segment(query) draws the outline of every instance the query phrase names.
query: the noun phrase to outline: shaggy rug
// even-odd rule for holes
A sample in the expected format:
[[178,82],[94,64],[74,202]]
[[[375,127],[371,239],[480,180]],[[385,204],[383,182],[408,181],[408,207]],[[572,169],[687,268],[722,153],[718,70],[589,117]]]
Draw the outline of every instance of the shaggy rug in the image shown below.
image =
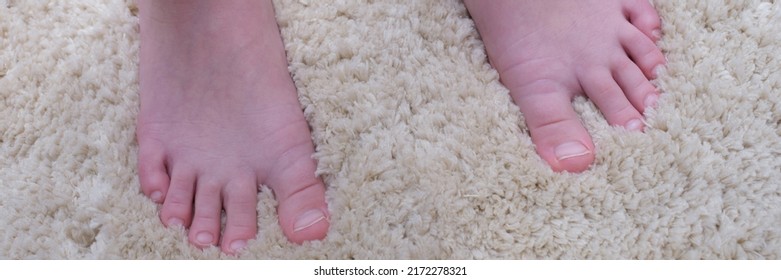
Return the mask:
[[[259,233],[238,258],[257,259],[581,259],[778,259],[781,253],[781,2],[770,0],[710,0],[654,1],[663,20],[662,48],[670,63],[656,83],[663,93],[658,108],[647,113],[648,131],[634,134],[608,125],[593,103],[580,97],[573,103],[593,137],[598,152],[595,164],[583,174],[553,173],[536,154],[522,116],[489,64],[474,25],[461,1],[357,1],[278,0],[275,4],[292,74],[313,133],[320,173],[326,182],[332,226],[325,240],[295,246],[286,240],[277,224],[273,194],[265,187],[258,193]],[[138,11],[133,1],[68,1],[0,0],[0,259],[229,259],[215,248],[200,250],[188,245],[183,229],[167,229],[159,223],[157,206],[139,192],[134,128],[138,109]]]

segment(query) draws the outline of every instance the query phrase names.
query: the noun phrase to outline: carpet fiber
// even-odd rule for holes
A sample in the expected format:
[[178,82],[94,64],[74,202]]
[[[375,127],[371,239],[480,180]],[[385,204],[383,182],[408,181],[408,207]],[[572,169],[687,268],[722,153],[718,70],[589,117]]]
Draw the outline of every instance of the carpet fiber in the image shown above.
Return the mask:
[[[320,173],[326,182],[332,225],[326,240],[299,245],[288,243],[277,224],[273,194],[266,187],[258,194],[259,234],[238,258],[331,259],[489,259],[502,258],[777,259],[781,257],[781,1],[711,0],[654,1],[663,20],[664,39],[659,43],[670,63],[656,83],[663,93],[658,108],[647,113],[648,131],[634,134],[608,125],[591,101],[578,97],[573,104],[598,147],[595,165],[582,174],[556,174],[536,155],[522,116],[488,63],[478,34],[461,1],[351,1],[281,0],[274,2],[292,74],[313,133]],[[132,1],[42,1],[0,0],[0,258],[23,259],[229,258],[215,248],[200,250],[188,245],[183,229],[166,229],[157,218],[158,207],[139,192],[134,128],[138,109],[137,61],[139,32],[137,10]]]

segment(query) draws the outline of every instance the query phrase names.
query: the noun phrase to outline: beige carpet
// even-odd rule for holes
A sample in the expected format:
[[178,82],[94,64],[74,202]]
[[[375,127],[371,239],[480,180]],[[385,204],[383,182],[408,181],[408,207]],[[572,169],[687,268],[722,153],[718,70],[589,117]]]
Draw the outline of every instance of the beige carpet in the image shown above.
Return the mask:
[[[460,1],[353,1],[281,0],[275,2],[293,76],[314,135],[320,172],[328,185],[327,197],[332,213],[332,227],[326,240],[297,246],[287,242],[277,224],[273,196],[267,189],[259,193],[259,235],[240,258],[395,259],[613,258],[776,259],[781,258],[781,3],[777,1],[660,0],[655,3],[662,15],[665,36],[660,44],[669,59],[668,71],[656,82],[664,93],[659,108],[649,113],[647,133],[630,133],[609,126],[591,103],[581,98],[575,104],[599,149],[595,165],[587,172],[578,175],[553,173],[535,153],[522,117],[490,67],[473,24]],[[138,31],[135,5],[130,1],[62,1],[0,0],[0,259],[229,258],[212,249],[202,251],[188,245],[183,231],[164,228],[158,220],[156,206],[139,192],[134,124],[138,109],[137,75]]]

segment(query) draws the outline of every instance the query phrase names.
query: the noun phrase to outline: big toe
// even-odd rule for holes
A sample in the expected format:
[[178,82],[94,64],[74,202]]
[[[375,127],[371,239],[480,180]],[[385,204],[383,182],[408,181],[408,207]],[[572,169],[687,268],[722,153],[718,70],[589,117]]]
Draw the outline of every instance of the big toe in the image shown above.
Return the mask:
[[535,143],[537,152],[551,167],[555,171],[581,172],[587,169],[594,161],[594,146],[588,134],[578,119],[572,119],[570,120],[564,120],[531,130],[532,141]]
[[274,191],[278,204],[279,222],[284,234],[291,242],[300,243],[310,240],[318,240],[324,238],[329,228],[329,214],[327,205],[325,201],[325,187],[321,179],[315,175],[316,163],[311,157],[313,149],[310,145],[303,145],[291,151],[287,162],[266,182]]
[[570,95],[564,86],[547,79],[543,79],[536,82],[531,83],[519,89],[517,93],[513,92],[513,97],[526,119],[532,139],[535,144],[538,153],[551,167],[555,171],[583,172],[594,162],[594,146],[588,133],[580,121],[572,107]]
[[624,2],[624,9],[631,23],[639,30],[645,34],[645,36],[653,41],[656,41],[660,39],[662,35],[661,30],[661,20],[656,10],[650,2],[645,0],[629,0]]
[[325,188],[322,182],[318,179],[315,183],[301,188],[289,196],[279,200],[278,212],[280,224],[284,233],[291,242],[300,243],[310,240],[318,240],[324,238],[329,228],[330,224],[328,210],[325,200]]

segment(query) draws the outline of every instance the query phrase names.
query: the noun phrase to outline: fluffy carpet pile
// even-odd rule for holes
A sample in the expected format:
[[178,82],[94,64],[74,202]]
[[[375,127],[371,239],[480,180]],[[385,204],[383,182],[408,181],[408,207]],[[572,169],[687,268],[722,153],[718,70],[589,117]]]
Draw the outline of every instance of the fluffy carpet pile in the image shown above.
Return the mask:
[[[332,214],[332,226],[326,240],[299,245],[288,243],[277,224],[273,194],[265,187],[259,194],[259,234],[238,258],[351,259],[639,258],[774,259],[781,257],[781,1],[713,0],[654,1],[663,20],[664,39],[659,43],[669,60],[667,71],[655,82],[663,92],[659,107],[647,114],[649,127],[645,133],[632,133],[609,126],[594,105],[581,97],[574,102],[598,149],[596,163],[583,174],[556,174],[536,155],[522,116],[488,62],[475,26],[460,1],[352,1],[281,0],[274,2],[292,73],[313,132],[320,172],[328,186],[327,197]],[[136,169],[135,121],[138,110],[137,56],[139,35],[137,9],[132,1],[42,1],[0,0],[0,259],[66,259],[229,258],[214,248],[201,251],[187,244],[184,230],[163,228],[157,217],[157,206],[140,193]]]

